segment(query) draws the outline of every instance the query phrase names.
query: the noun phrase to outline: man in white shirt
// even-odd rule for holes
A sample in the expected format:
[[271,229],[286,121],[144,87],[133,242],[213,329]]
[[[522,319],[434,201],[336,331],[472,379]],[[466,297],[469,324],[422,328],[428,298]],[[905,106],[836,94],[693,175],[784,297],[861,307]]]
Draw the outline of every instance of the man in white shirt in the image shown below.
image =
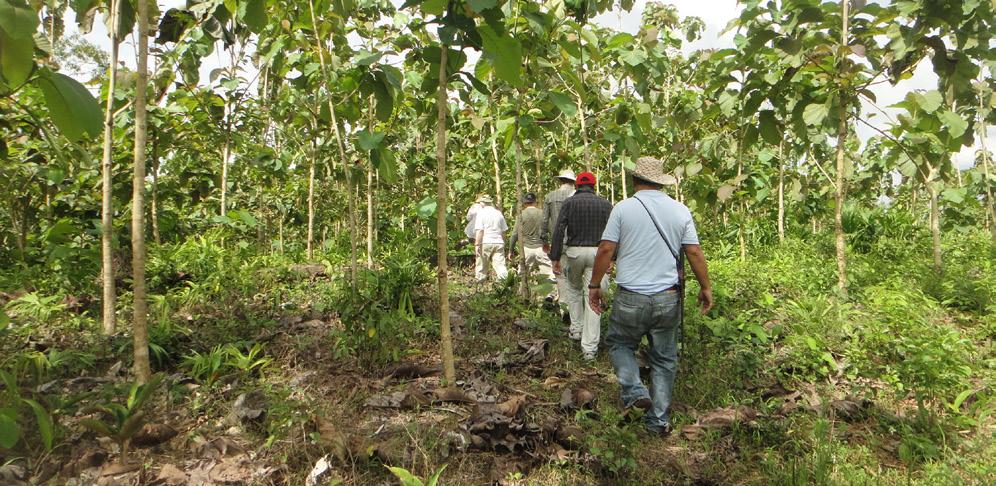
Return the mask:
[[475,218],[475,254],[477,258],[475,272],[477,282],[483,282],[487,280],[487,270],[489,263],[493,270],[497,279],[504,279],[508,274],[505,261],[504,234],[509,229],[502,213],[493,206],[493,201],[490,196],[484,195],[477,200],[482,206],[477,212]]

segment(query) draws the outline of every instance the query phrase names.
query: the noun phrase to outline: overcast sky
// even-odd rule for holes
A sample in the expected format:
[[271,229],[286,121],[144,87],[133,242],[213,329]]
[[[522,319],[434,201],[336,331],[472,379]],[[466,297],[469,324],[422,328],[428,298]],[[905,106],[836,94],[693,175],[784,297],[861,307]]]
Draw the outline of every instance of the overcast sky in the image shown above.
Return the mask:
[[[677,7],[680,17],[696,16],[702,19],[706,26],[702,38],[685,46],[685,53],[700,49],[732,47],[733,32],[720,37],[721,32],[732,18],[739,14],[740,8],[735,0],[664,0]],[[879,105],[893,117],[898,110],[886,108],[900,101],[912,90],[928,90],[936,88],[936,78],[927,59],[919,64],[912,78],[902,81],[894,87],[887,82],[872,87]],[[638,0],[630,12],[618,11],[601,14],[593,20],[603,26],[634,33],[639,30],[641,16],[647,2]],[[93,31],[84,37],[105,49],[109,49],[109,42],[101,18],[94,22]],[[201,79],[206,81],[211,70],[227,63],[217,51],[204,60],[201,70]],[[965,148],[954,156],[955,164],[962,168],[973,166],[976,147]],[[129,36],[120,53],[121,60],[131,66],[135,65],[133,36]],[[172,7],[182,7],[186,0],[159,0],[159,6],[163,12]],[[854,127],[863,141],[875,134],[874,130],[860,123]],[[882,114],[870,118],[871,122],[884,129],[890,124]],[[996,147],[996,127],[990,127],[987,136],[987,147]],[[74,18],[67,18],[67,33],[77,32]],[[877,111],[866,103],[863,112],[867,114]],[[399,7],[404,0],[392,0]]]

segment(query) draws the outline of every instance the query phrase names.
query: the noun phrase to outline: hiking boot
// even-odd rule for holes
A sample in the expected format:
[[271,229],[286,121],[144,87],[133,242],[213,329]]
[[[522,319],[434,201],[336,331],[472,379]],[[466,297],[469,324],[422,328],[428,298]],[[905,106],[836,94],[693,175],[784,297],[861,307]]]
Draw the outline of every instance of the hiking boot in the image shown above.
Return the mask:
[[671,435],[672,431],[672,427],[670,425],[662,426],[652,426],[646,425],[645,429],[649,434],[653,436],[657,436],[661,438],[665,438]]
[[584,361],[587,362],[592,362],[596,360],[596,353],[594,352],[588,353],[590,352],[585,352],[583,356]]
[[581,334],[579,333],[571,333],[570,332],[569,337],[571,340],[580,341],[581,339]]
[[625,408],[630,409],[638,409],[644,412],[649,412],[653,407],[652,399],[645,397],[638,399],[631,403]]

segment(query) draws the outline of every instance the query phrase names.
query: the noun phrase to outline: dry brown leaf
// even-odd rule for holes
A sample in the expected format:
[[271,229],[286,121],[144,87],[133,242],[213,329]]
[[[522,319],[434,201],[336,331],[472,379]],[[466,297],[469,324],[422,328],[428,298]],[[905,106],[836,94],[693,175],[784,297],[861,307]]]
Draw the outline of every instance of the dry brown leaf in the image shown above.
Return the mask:
[[175,437],[178,433],[175,429],[168,425],[164,424],[147,424],[132,438],[131,445],[138,447],[150,447],[158,445],[168,441]]
[[104,466],[101,471],[100,476],[104,477],[109,476],[114,476],[133,472],[138,470],[140,466],[139,464],[127,464],[116,462]]
[[166,485],[171,486],[182,486],[187,484],[189,479],[188,475],[172,464],[165,464],[160,470],[157,479],[165,482]]

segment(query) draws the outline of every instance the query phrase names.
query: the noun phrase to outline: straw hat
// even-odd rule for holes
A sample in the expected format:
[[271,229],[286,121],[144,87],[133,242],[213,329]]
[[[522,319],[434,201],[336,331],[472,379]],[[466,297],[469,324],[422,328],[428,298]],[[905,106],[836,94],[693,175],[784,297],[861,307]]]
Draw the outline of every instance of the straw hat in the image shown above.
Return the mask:
[[672,185],[677,184],[677,179],[671,175],[664,173],[662,161],[653,157],[641,157],[636,162],[635,167],[628,169],[628,173],[633,177],[657,184],[664,185]]
[[569,180],[573,182],[577,179],[574,172],[570,170],[562,170],[557,176],[558,179],[564,179]]

